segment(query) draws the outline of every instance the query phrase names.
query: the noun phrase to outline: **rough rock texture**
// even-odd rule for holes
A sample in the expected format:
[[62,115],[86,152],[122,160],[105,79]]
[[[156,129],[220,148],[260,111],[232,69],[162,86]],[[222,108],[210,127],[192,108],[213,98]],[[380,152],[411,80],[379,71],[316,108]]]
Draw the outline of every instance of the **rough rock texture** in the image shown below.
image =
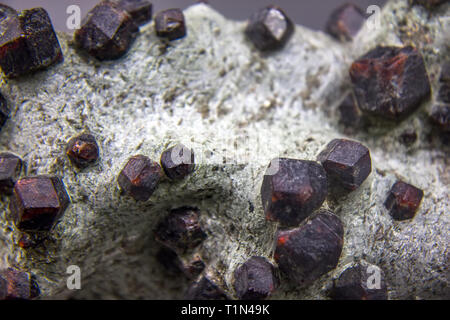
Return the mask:
[[[444,4],[430,13],[421,6],[410,7],[405,1],[390,1],[383,10],[379,28],[373,31],[367,23],[353,42],[343,45],[324,34],[298,26],[284,49],[272,54],[260,54],[244,37],[245,22],[230,22],[202,3],[185,10],[188,35],[182,40],[167,44],[156,38],[152,23],[144,27],[129,52],[120,60],[101,63],[76,52],[69,36],[58,34],[65,56],[65,63],[26,78],[3,82],[0,89],[10,104],[12,112],[0,135],[0,147],[24,158],[27,175],[44,174],[61,175],[73,202],[49,238],[36,248],[25,251],[16,245],[19,235],[9,215],[7,197],[2,197],[0,223],[0,268],[14,265],[35,273],[44,298],[182,298],[189,281],[167,275],[155,257],[159,248],[151,231],[170,209],[182,206],[198,207],[207,237],[199,249],[207,265],[205,273],[234,298],[231,275],[236,267],[254,255],[271,258],[276,224],[265,221],[259,192],[264,173],[271,159],[280,156],[313,160],[331,139],[345,136],[334,114],[349,88],[348,68],[353,60],[378,44],[388,45],[415,44],[423,54],[434,91],[442,63],[449,55],[450,4]],[[360,141],[371,150],[374,171],[359,188],[347,196],[324,203],[340,217],[344,225],[344,248],[337,268],[301,291],[282,278],[282,286],[271,298],[324,299],[333,277],[355,258],[361,258],[384,269],[390,298],[449,298],[449,195],[450,173],[445,149],[431,133],[426,115],[433,102],[428,100],[412,115],[394,127],[377,124],[348,138]],[[158,159],[162,151],[176,142],[195,149],[197,166],[195,172],[180,182],[162,182],[149,201],[139,203],[120,194],[116,179],[127,159],[136,153]],[[407,222],[394,222],[383,205],[387,192],[397,178],[402,178],[426,191],[414,220]],[[76,173],[63,151],[69,138],[84,130],[92,133],[100,146],[102,157],[98,164]],[[82,290],[66,290],[67,267],[73,263],[81,268]],[[414,128],[419,139],[407,148],[399,142],[399,136],[408,128]]]

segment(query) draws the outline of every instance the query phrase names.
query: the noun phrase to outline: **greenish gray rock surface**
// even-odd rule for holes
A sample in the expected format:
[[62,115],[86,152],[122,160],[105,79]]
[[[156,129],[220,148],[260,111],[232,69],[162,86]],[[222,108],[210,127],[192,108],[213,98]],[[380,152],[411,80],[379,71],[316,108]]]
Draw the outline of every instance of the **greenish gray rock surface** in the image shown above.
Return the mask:
[[[353,43],[342,45],[324,34],[298,26],[284,50],[271,54],[261,54],[243,37],[245,23],[229,21],[202,3],[186,10],[187,38],[166,44],[157,38],[152,24],[145,27],[127,55],[118,61],[100,63],[76,51],[68,35],[58,34],[66,58],[64,63],[32,76],[12,81],[3,80],[1,90],[12,108],[11,116],[0,135],[0,147],[24,157],[27,175],[54,174],[62,177],[73,202],[49,238],[38,248],[25,251],[16,245],[19,237],[9,213],[7,196],[0,203],[0,267],[16,266],[35,273],[44,298],[160,299],[181,298],[189,282],[182,277],[170,276],[154,258],[160,246],[153,238],[154,226],[173,208],[185,205],[198,207],[208,239],[197,250],[207,264],[206,273],[233,297],[233,270],[253,254],[271,258],[276,224],[265,221],[259,193],[263,175],[270,160],[278,156],[313,160],[332,138],[346,137],[336,118],[336,108],[349,88],[348,70],[352,60],[378,44],[394,45],[413,43],[423,52],[432,85],[436,89],[441,64],[450,54],[450,3],[430,13],[420,6],[410,7],[406,1],[391,1],[384,7],[377,29],[366,24]],[[449,299],[449,196],[450,173],[447,149],[440,145],[427,120],[434,98],[397,126],[375,125],[350,137],[367,145],[371,149],[373,172],[359,189],[337,200],[330,199],[324,204],[342,218],[345,230],[344,248],[338,267],[307,288],[299,289],[282,280],[283,284],[272,299],[325,299],[333,278],[356,259],[363,259],[384,269],[390,299]],[[136,154],[145,154],[157,161],[164,149],[179,142],[194,149],[198,165],[192,175],[180,182],[163,181],[148,202],[140,203],[121,195],[117,183],[117,176],[129,157]],[[387,192],[397,177],[424,189],[425,196],[413,221],[393,222],[383,205]],[[80,171],[75,169],[64,153],[65,144],[73,135],[88,131],[96,137],[101,149],[99,165]],[[67,269],[71,264],[81,267],[82,290],[66,290]],[[412,146],[404,147],[398,137],[408,128],[417,131],[418,139]]]

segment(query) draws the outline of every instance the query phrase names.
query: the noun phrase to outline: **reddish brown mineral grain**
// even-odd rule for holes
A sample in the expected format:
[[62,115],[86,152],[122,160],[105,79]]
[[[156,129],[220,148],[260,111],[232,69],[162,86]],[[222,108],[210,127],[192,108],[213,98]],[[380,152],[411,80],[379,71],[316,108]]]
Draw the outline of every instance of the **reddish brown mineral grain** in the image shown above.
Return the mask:
[[178,180],[182,179],[194,171],[195,166],[194,159],[194,155],[193,150],[188,148],[181,144],[177,144],[177,145],[166,150],[162,153],[160,161],[163,169],[167,176],[171,179]]
[[293,33],[294,31],[294,25],[290,19],[280,7],[271,5],[259,10],[250,17],[245,32],[246,37],[250,40],[257,49],[264,51],[276,50],[282,48],[287,42]]
[[289,278],[297,284],[301,286],[307,286],[323,275],[336,267],[340,257],[343,245],[343,237],[344,233],[343,226],[339,218],[331,212],[325,210],[321,210],[302,222],[300,226],[296,228],[288,230],[279,230],[276,236],[276,246],[274,257],[280,270]]
[[296,225],[302,221],[322,205],[327,195],[327,182],[326,173],[323,167],[318,163],[311,161],[281,158],[272,161],[264,176],[261,189],[262,204],[266,215],[266,219],[273,221],[278,221],[285,225]]
[[147,201],[156,189],[162,176],[162,170],[159,164],[153,161],[147,157],[142,155],[138,155],[130,158],[118,177],[118,183],[125,194],[130,196],[139,201]]
[[383,118],[399,121],[411,114],[420,106],[422,102],[429,98],[431,92],[429,80],[422,56],[415,48],[410,46],[402,47],[386,47],[378,46],[360,58],[352,64],[350,71],[350,76],[353,83],[354,92],[361,110],[365,113]]
[[175,8],[176,9],[169,9],[158,13],[155,17],[155,25],[156,33],[158,37],[165,38],[171,41],[185,37],[186,33],[186,29],[185,20],[183,12],[179,9]]
[[0,67],[7,78],[14,78],[45,68],[63,61],[63,55],[55,32],[47,12],[41,8],[33,8],[35,9],[25,10],[16,15],[11,12],[3,11],[0,21]]
[[9,195],[12,194],[13,188],[20,174],[22,166],[22,160],[17,156],[13,154],[9,153],[0,153],[0,194],[5,194]]
[[142,25],[147,23],[152,20],[152,15],[153,7],[152,3],[146,0],[119,0],[118,5],[122,8],[133,18],[134,22],[138,25]]
[[66,153],[70,160],[76,167],[80,168],[84,168],[96,162],[99,156],[99,149],[95,137],[89,134],[82,134],[69,140],[66,149]]
[[358,142],[344,139],[333,139],[327,146],[318,156],[318,160],[323,166],[327,173],[330,184],[334,184],[349,190],[354,190],[361,185],[371,172],[371,159],[369,149]]
[[183,207],[172,210],[158,225],[155,231],[156,240],[178,253],[184,253],[198,246],[207,236],[200,225],[199,212],[196,208]]
[[397,181],[393,186],[389,192],[387,198],[385,202],[385,206],[389,211],[390,215],[396,220],[404,220],[411,219],[414,217],[423,197],[423,191],[419,189],[414,186],[409,184],[402,181]]
[[336,300],[387,300],[387,289],[383,271],[378,267],[374,265],[367,265],[357,264],[348,268],[334,281],[331,293],[331,297]]
[[278,287],[279,283],[274,266],[265,258],[253,256],[242,265],[235,270],[234,275],[234,288],[239,299],[248,300],[260,300],[269,297],[274,291]]
[[48,231],[54,227],[62,216],[70,203],[70,199],[67,193],[64,185],[61,179],[57,177],[43,176],[37,176],[33,177],[26,177],[17,181],[14,187],[13,196],[10,203],[11,211],[14,217],[16,227],[23,231]]
[[12,268],[8,268],[0,271],[0,300],[28,300],[33,299],[39,296],[40,292],[39,288],[34,278],[27,273]]
[[89,11],[86,17],[83,19],[81,28],[74,33],[74,38],[75,42],[80,49],[85,51],[92,56],[100,60],[111,60],[120,58],[129,50],[139,31],[138,27],[134,22],[131,16],[117,4],[109,1],[102,1]]
[[356,35],[365,21],[365,16],[363,11],[359,7],[355,5],[350,3],[346,3],[333,11],[327,23],[326,27],[326,31],[331,35],[342,42],[347,41],[351,41]]

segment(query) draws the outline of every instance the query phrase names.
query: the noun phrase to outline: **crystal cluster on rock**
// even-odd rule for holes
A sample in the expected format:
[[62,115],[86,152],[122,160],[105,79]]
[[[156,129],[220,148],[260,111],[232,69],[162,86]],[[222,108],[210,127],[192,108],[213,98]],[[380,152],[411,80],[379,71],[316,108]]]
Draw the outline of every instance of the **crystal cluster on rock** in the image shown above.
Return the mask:
[[33,299],[39,296],[40,294],[39,286],[31,275],[25,272],[11,268],[8,268],[0,271],[0,300],[28,300]]
[[185,207],[175,209],[171,210],[169,214],[159,223],[155,231],[156,240],[178,253],[184,253],[198,246],[207,236],[201,227],[199,210],[195,208]]
[[12,194],[13,187],[17,180],[20,174],[22,166],[22,160],[17,156],[11,153],[3,152],[5,153],[0,153],[0,194],[6,194],[8,195]]
[[183,12],[177,8],[173,8],[175,9],[170,9],[159,12],[155,17],[155,25],[156,33],[158,37],[164,38],[170,41],[175,40],[182,38],[186,36],[186,31],[185,18]]
[[89,11],[82,22],[81,28],[74,33],[74,41],[79,48],[94,57],[100,60],[110,60],[117,59],[123,56],[129,49],[137,36],[139,29],[130,15],[117,4],[109,1],[102,1]]
[[385,202],[385,206],[388,210],[393,219],[403,221],[401,220],[405,220],[412,219],[415,215],[419,207],[424,194],[422,190],[412,185],[402,181],[397,181],[392,187],[388,194],[387,198]]
[[138,201],[147,201],[156,189],[162,176],[162,169],[159,164],[153,161],[149,158],[143,155],[137,155],[130,158],[120,173],[118,179],[118,184],[124,193]]
[[354,190],[362,184],[371,172],[371,159],[369,149],[358,142],[345,139],[333,139],[318,156],[317,160],[322,164],[327,174],[330,184],[350,190]]
[[327,195],[327,179],[325,170],[319,163],[311,161],[283,158],[279,158],[272,161],[264,176],[261,189],[261,195],[264,211],[267,219],[273,221],[278,221],[285,225],[296,225],[302,221],[322,205]]
[[361,8],[354,4],[350,3],[346,3],[341,6],[335,9],[331,14],[326,26],[326,31],[335,38],[343,42],[347,41],[351,41],[356,35],[359,31],[365,21],[365,17],[364,13]]
[[18,180],[14,186],[13,196],[10,203],[10,208],[13,215],[16,227],[20,230],[25,231],[48,231],[54,227],[62,216],[70,203],[70,199],[68,195],[63,182],[59,177],[51,176],[36,176],[32,177],[26,177]]
[[358,263],[345,269],[334,282],[330,295],[334,300],[387,300],[388,294],[383,271],[378,267],[374,265],[365,263]]
[[96,162],[99,156],[99,148],[97,144],[96,140],[94,136],[90,134],[81,134],[81,135],[71,138],[68,143],[66,149],[66,153],[73,165],[79,168],[84,168]]
[[290,19],[282,9],[278,6],[270,5],[254,13],[249,19],[245,32],[247,39],[251,41],[255,47],[262,51],[266,51],[279,49],[285,45],[293,33],[294,31],[294,25]]
[[260,300],[269,297],[279,284],[279,280],[274,267],[265,257],[253,256],[240,266],[234,271],[234,287],[238,298],[245,300]]
[[382,118],[399,121],[411,114],[421,105],[421,103],[430,97],[431,90],[428,76],[422,56],[418,50],[411,46],[400,47],[386,46],[378,46],[354,62],[350,69],[350,75],[353,85],[353,89],[358,102],[358,105],[362,112]]
[[298,227],[287,230],[278,230],[276,237],[276,246],[274,256],[280,270],[291,280],[299,286],[307,286],[337,266],[342,250],[344,233],[343,226],[339,218],[331,212],[326,210],[320,210],[301,223]]
[[0,20],[0,67],[7,78],[15,78],[46,68],[63,61],[62,51],[52,24],[47,12],[42,8],[32,8],[34,9],[25,10],[17,14],[9,10],[2,10]]

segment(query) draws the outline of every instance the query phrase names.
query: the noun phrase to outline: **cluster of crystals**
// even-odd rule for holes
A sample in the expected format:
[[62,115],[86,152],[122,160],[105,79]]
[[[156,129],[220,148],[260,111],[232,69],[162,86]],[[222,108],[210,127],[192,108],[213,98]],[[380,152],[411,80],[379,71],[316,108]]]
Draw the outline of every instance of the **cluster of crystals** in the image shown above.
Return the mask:
[[177,145],[166,150],[162,153],[160,161],[161,166],[146,156],[142,155],[137,155],[130,158],[125,166],[120,173],[118,179],[118,183],[123,192],[138,201],[147,201],[156,189],[163,176],[163,171],[170,180],[180,180],[192,173],[195,167],[193,150],[181,144]]
[[[358,142],[344,139],[336,139],[331,141],[317,157],[317,162],[313,161],[281,158],[272,161],[266,172],[262,183],[261,192],[262,203],[267,219],[279,222],[280,226],[275,237],[275,245],[274,258],[280,271],[298,286],[304,287],[309,285],[325,274],[336,268],[342,251],[344,234],[343,225],[338,216],[326,209],[320,209],[328,194],[329,188],[342,188],[350,192],[356,189],[364,182],[371,172],[371,159],[369,149]],[[277,281],[270,263],[261,258],[255,259],[251,260],[235,271],[235,288],[237,296],[244,299],[266,298],[277,286]],[[364,299],[365,295],[360,295],[358,299]],[[377,298],[385,296],[378,294]]]
[[[111,60],[120,58],[126,54],[139,33],[139,26],[146,24],[152,19],[152,5],[149,1],[143,0],[121,0],[119,1],[102,1],[89,11],[85,18],[83,19],[81,28],[76,31],[74,35],[75,42],[79,48],[99,60]],[[186,35],[186,30],[183,12],[179,9],[170,9],[159,13],[155,17],[155,25],[156,33],[159,37],[171,40],[179,39]]]

